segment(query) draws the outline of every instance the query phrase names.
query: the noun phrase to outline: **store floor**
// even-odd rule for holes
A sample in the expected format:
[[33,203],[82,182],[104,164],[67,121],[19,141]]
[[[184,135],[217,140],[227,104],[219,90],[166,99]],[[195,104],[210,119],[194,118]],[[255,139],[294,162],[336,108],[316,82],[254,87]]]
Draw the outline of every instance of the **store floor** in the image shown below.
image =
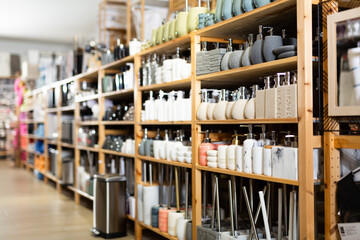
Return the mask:
[[[70,239],[82,240],[95,239],[90,234],[89,230],[92,225],[92,210],[77,204],[71,198],[57,192],[55,188],[49,184],[44,184],[44,182],[36,179],[31,172],[27,172],[23,169],[11,168],[7,162],[0,160],[0,239],[7,240],[18,240],[22,239],[31,240],[59,240]],[[118,238],[122,240],[134,239],[130,233],[128,237]]]

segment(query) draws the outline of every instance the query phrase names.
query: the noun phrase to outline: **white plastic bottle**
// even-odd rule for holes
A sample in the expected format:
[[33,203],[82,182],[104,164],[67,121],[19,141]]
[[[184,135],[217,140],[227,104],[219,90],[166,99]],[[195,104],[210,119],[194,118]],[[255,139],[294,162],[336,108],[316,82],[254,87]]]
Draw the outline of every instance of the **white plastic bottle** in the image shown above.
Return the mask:
[[228,91],[224,89],[221,89],[220,93],[220,97],[219,102],[215,105],[214,110],[213,117],[214,115],[214,120],[226,120],[226,109],[228,102]]
[[149,99],[145,101],[145,121],[150,121],[155,120],[155,107],[154,102],[153,91],[150,91]]
[[171,91],[168,95],[168,99],[166,103],[167,119],[167,121],[174,121],[174,111],[175,95],[175,91]]
[[184,91],[177,91],[177,98],[175,102],[175,107],[174,109],[175,117],[174,121],[183,121],[186,109],[184,98]]
[[253,151],[253,147],[256,147],[257,145],[257,140],[254,139],[254,135],[252,132],[253,127],[250,123],[249,125],[241,125],[241,127],[248,127],[248,131],[247,138],[243,143],[243,163],[244,163],[243,167],[243,171],[246,173],[253,173],[253,157],[252,153]]
[[226,107],[226,119],[232,119],[232,109],[237,99],[237,89],[236,91],[232,91],[230,95],[231,95],[231,102],[230,99]]
[[197,110],[197,120],[203,121],[207,119],[207,109],[209,104],[208,99],[208,94],[207,89],[202,89],[201,92],[201,102]]
[[233,119],[245,119],[244,113],[245,107],[248,101],[247,97],[246,96],[246,88],[242,86],[242,87],[239,88],[237,93],[238,95],[237,100],[234,104],[232,110],[232,115]]
[[254,85],[250,88],[252,88],[252,94],[250,99],[246,105],[244,112],[245,118],[248,119],[255,119],[255,114],[256,108],[255,110],[256,93],[259,88],[259,86],[258,85]]
[[154,102],[155,108],[155,120],[161,121],[165,121],[166,110],[165,105],[166,103],[163,97],[164,97],[164,93],[161,89],[159,92],[158,100],[157,98]]
[[217,101],[219,92],[217,91],[219,90],[213,90],[212,93],[212,99],[210,99],[210,102],[207,109],[207,120],[214,120],[214,111]]

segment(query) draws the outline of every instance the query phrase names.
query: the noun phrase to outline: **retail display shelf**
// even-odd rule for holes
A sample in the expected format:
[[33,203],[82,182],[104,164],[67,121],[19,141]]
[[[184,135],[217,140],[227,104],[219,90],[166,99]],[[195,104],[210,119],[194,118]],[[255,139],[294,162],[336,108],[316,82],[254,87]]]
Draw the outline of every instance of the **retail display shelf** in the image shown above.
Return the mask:
[[6,151],[0,151],[0,156],[6,156],[10,154]]
[[53,145],[57,145],[58,141],[57,140],[53,140],[49,139],[48,138],[47,143]]
[[134,89],[125,89],[123,90],[113,91],[109,92],[101,93],[101,97],[115,99],[117,98],[130,97],[133,95],[134,91]]
[[26,167],[30,169],[34,169],[34,165],[31,164],[27,162],[23,162],[23,163]]
[[177,240],[177,237],[170,236],[169,234],[165,232],[161,232],[158,228],[155,228],[149,225],[144,224],[143,222],[139,222],[139,223],[142,227],[150,230],[160,235],[165,238],[173,240]]
[[163,121],[165,122],[157,121],[146,121],[144,122],[140,122],[137,124],[142,125],[191,125],[191,121]]
[[226,120],[210,120],[198,121],[194,122],[197,124],[204,125],[213,125],[222,124],[220,125],[227,124],[231,125],[234,124],[294,124],[298,123],[298,118],[278,118],[276,119],[246,119],[236,120],[232,119]]
[[190,48],[191,38],[191,34],[186,34],[188,35],[183,36],[167,42],[150,48],[145,50],[140,53],[141,56],[145,56],[152,53],[162,54],[163,53],[169,54],[172,53],[176,53],[177,46],[178,48],[179,46],[181,50],[184,50]]
[[85,96],[81,97],[77,96],[75,98],[75,102],[82,102],[92,100],[98,99],[99,95],[100,94],[94,94],[92,95]]
[[39,137],[35,135],[31,134],[26,134],[28,135],[23,135],[26,137],[30,139],[39,140],[45,140],[45,138],[43,137]]
[[47,172],[46,171],[45,175],[47,178],[56,183],[57,183],[61,182],[57,179],[57,177],[52,174],[53,173]]
[[130,220],[135,222],[136,221],[135,218],[134,218],[128,214],[127,213],[127,218]]
[[284,179],[282,178],[277,178],[269,176],[261,175],[257,174],[253,174],[242,172],[227,169],[213,168],[207,166],[203,166],[197,165],[195,169],[211,172],[219,173],[223,174],[236,176],[243,177],[251,179],[263,180],[264,181],[279,183],[297,186],[299,185],[299,182],[295,180]]
[[85,192],[83,192],[83,191],[72,186],[67,186],[68,189],[76,193],[77,193],[83,197],[84,197],[92,201],[94,200],[94,197]]
[[134,56],[128,56],[126,57],[121,59],[107,64],[100,67],[101,70],[119,70],[117,69],[123,66],[127,63],[133,62],[134,60]]
[[241,39],[243,34],[247,34],[253,32],[258,32],[258,25],[262,24],[266,24],[266,26],[280,26],[284,27],[294,22],[296,25],[296,0],[278,0],[273,2],[262,7],[257,8],[253,10],[213,25],[197,31],[196,34],[201,37],[217,37],[222,36],[223,39],[228,38]]
[[45,112],[50,113],[56,113],[58,110],[58,108],[49,108],[45,110],[47,111]]
[[338,149],[342,148],[355,149],[360,149],[360,136],[352,135],[354,136],[343,135],[341,136],[335,136],[334,143],[334,147]]
[[95,152],[99,152],[99,148],[97,147],[93,147],[81,146],[77,146],[77,149],[87,151]]
[[66,142],[61,142],[61,146],[64,147],[71,148],[75,148],[75,145],[74,144],[64,143]]
[[94,125],[98,125],[99,123],[99,121],[77,121],[77,124],[80,125],[85,126],[83,125],[87,126]]
[[16,77],[17,76],[11,76],[13,75],[9,76],[0,76],[0,79],[14,79],[15,81]]
[[62,85],[75,81],[75,80],[77,77],[78,76],[73,76],[68,78],[67,78],[56,82],[51,85],[53,87],[61,86]]
[[132,121],[101,121],[101,125],[132,125],[136,122]]
[[202,87],[208,87],[229,86],[236,87],[241,85],[245,85],[247,86],[259,83],[263,83],[263,79],[258,78],[266,76],[275,74],[278,72],[294,70],[297,68],[297,63],[298,59],[296,56],[283,59],[252,65],[246,67],[242,67],[219,72],[196,76],[196,79],[202,81]]
[[20,112],[29,112],[34,110],[34,107],[33,106],[29,106],[27,107],[21,108]]
[[174,161],[159,159],[152,157],[145,156],[139,155],[137,155],[137,159],[138,158],[142,160],[154,162],[164,164],[171,165],[175,166],[188,168],[192,168],[192,164],[179,162],[178,161]]
[[60,107],[59,109],[61,112],[74,111],[75,110],[75,106],[62,106],[64,107]]
[[105,154],[115,155],[129,158],[134,158],[136,157],[132,154],[128,154],[120,152],[119,152],[112,150],[105,149],[101,149],[100,151]]
[[90,70],[84,73],[82,73],[78,75],[74,76],[78,79],[97,79],[98,77],[98,73],[99,69],[92,69],[94,70]]
[[183,79],[170,82],[166,83],[154,84],[146,86],[139,87],[140,92],[141,91],[160,90],[165,90],[163,91],[169,90],[188,89],[191,87],[191,79],[189,78],[185,79]]

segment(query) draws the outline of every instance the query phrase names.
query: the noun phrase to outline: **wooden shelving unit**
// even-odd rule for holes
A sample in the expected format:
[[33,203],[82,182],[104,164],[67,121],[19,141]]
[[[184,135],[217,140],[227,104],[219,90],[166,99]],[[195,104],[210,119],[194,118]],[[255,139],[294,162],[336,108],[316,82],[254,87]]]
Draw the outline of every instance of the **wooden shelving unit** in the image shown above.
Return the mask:
[[[204,171],[296,186],[299,190],[299,203],[300,239],[314,239],[314,192],[313,169],[313,148],[321,146],[321,138],[313,135],[312,88],[313,65],[312,46],[312,0],[277,0],[265,6],[194,32],[182,37],[148,49],[136,55],[102,66],[98,70],[82,74],[59,82],[50,87],[55,88],[68,81],[75,81],[77,89],[84,79],[98,83],[98,94],[84,97],[76,98],[75,105],[67,114],[74,113],[75,125],[75,137],[80,126],[88,125],[98,127],[99,138],[98,147],[94,148],[81,146],[74,144],[61,143],[61,136],[55,141],[45,140],[46,144],[53,144],[61,151],[62,147],[73,148],[75,152],[75,168],[80,165],[80,151],[90,151],[99,153],[99,173],[105,173],[105,155],[121,156],[134,159],[135,169],[135,199],[137,199],[137,183],[141,183],[142,161],[147,161],[191,169],[192,183],[192,213],[193,239],[196,239],[196,227],[201,224],[201,195],[202,191],[201,174]],[[206,124],[222,128],[223,125],[239,125],[241,124],[289,124],[298,126],[299,152],[298,181],[269,177],[264,175],[250,174],[223,169],[198,166],[198,147],[201,142],[201,137],[199,133]],[[196,111],[200,101],[200,88],[249,85],[257,82],[258,78],[281,71],[294,70],[298,69],[298,118],[284,119],[255,119],[212,121],[197,121],[196,116]],[[259,23],[278,27],[297,26],[298,56],[266,63],[210,74],[196,76],[196,54],[200,49],[200,41],[221,41],[225,38],[232,38],[236,41],[243,41],[243,34],[256,33]],[[192,147],[192,160],[191,164],[153,158],[137,154],[143,130],[147,126],[154,127],[158,126],[163,127],[169,125],[184,126],[191,129]],[[138,73],[141,63],[141,59],[149,54],[175,53],[178,46],[182,50],[191,49],[192,74],[190,78],[167,83],[157,84],[143,87],[139,85]],[[141,122],[142,96],[144,92],[163,90],[191,90],[192,108],[192,120],[181,122],[161,122],[157,121]],[[103,93],[101,80],[108,73],[116,71],[129,62],[134,62],[134,89]],[[101,148],[109,131],[109,127],[116,127],[116,131],[122,130],[132,131],[135,138],[135,156]],[[104,105],[106,98],[129,102],[133,102],[135,107],[135,121],[101,121],[105,112]],[[80,101],[97,100],[100,107],[99,119],[95,121],[80,121]],[[168,239],[177,239],[156,229],[146,225],[134,218],[136,239],[141,239],[143,229],[148,229]],[[56,108],[45,110],[48,114],[57,114],[60,118],[65,108],[60,105]],[[85,197],[83,193],[73,187],[67,187],[75,193],[75,202],[80,203],[80,196]],[[58,159],[58,167],[61,166],[61,159]],[[58,171],[57,180],[61,176]],[[343,144],[339,138],[338,144]]]

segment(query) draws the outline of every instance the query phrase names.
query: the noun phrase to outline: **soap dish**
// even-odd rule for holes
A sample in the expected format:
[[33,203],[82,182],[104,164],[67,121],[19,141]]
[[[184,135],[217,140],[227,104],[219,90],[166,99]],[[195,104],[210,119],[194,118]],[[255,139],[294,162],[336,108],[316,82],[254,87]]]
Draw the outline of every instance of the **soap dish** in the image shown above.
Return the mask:
[[282,59],[291,57],[296,56],[297,56],[297,51],[287,51],[289,52],[280,53],[282,54],[278,55],[278,59]]
[[284,45],[286,46],[282,46],[277,48],[273,50],[276,55],[279,55],[286,52],[292,51],[296,51],[297,47],[298,46],[292,45]]

